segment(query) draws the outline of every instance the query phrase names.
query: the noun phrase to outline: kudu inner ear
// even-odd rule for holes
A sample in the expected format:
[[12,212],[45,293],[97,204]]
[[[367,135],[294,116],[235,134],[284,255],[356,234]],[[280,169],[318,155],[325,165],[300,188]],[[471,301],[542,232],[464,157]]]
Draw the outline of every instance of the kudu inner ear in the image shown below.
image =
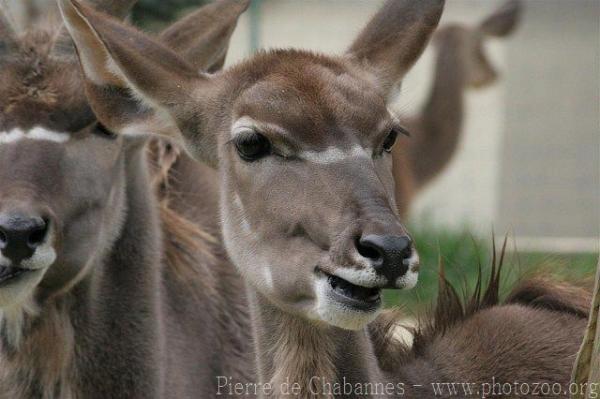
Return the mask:
[[383,88],[389,96],[392,89],[405,75],[422,53],[439,22],[444,6],[444,0],[399,0],[387,2],[371,20],[355,40],[347,52],[348,56],[373,70]]
[[108,67],[109,54],[101,43],[97,34],[83,17],[79,13],[76,7],[69,1],[60,1],[61,11],[68,30],[71,35],[72,39],[77,45],[78,54],[85,78],[97,85],[123,86],[123,81],[116,76]]
[[[120,19],[122,19],[126,17],[133,7],[137,0],[87,0],[88,3],[93,5],[96,9]],[[62,56],[74,56],[73,52],[73,47],[71,37],[69,33],[66,29],[62,28],[56,38],[50,55],[61,57]]]
[[221,69],[224,63],[230,40],[240,15],[248,8],[250,0],[220,0],[204,6],[174,24],[161,33],[160,40],[200,71],[214,72]]
[[74,0],[60,0],[59,2],[65,23],[74,40],[86,79],[86,91],[97,118],[112,131],[126,135],[153,134],[181,139],[178,117],[182,116],[182,104],[190,104],[193,91],[203,79],[195,69],[169,49],[140,32],[115,19],[94,10]]

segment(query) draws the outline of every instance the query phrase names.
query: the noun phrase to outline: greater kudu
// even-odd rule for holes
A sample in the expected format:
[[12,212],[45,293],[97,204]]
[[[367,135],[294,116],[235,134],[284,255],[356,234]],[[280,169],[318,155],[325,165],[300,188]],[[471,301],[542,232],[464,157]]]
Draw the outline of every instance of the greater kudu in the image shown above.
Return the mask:
[[[249,379],[251,351],[243,287],[218,240],[193,221],[201,221],[197,213],[188,212],[189,219],[165,206],[165,192],[159,199],[151,183],[143,129],[133,136],[116,135],[97,121],[87,101],[76,55],[69,34],[33,28],[21,35],[15,34],[4,15],[0,17],[0,398],[208,398],[216,392],[215,374],[234,375]],[[218,69],[222,64],[231,32],[248,2],[224,0],[197,11],[162,34],[162,39],[196,68]],[[94,5],[116,16],[123,17],[135,1],[97,1]],[[219,206],[210,202],[204,205],[215,215]],[[106,96],[126,95],[118,90],[101,93]],[[194,197],[195,204],[206,199]],[[181,209],[185,201],[176,200]]]
[[[498,275],[495,271],[484,296],[477,294],[466,311],[450,289],[444,288],[434,332],[420,336],[411,352],[393,344],[377,316],[382,310],[381,288],[407,289],[415,285],[419,266],[418,256],[396,212],[390,152],[397,137],[405,129],[388,110],[387,97],[422,52],[442,13],[443,0],[388,0],[343,56],[330,56],[297,50],[262,51],[248,60],[217,74],[201,74],[175,53],[151,38],[74,0],[61,0],[62,14],[78,48],[88,96],[98,118],[115,133],[128,137],[141,130],[180,138],[194,158],[218,168],[220,175],[222,230],[228,254],[244,277],[251,303],[259,381],[242,392],[278,397],[289,395],[300,397],[361,397],[366,389],[377,389],[380,396],[432,397],[430,382],[464,381],[476,384],[492,381],[567,382],[585,322],[585,294],[565,287],[532,282],[514,291],[506,305],[497,303]],[[221,395],[235,395],[236,387],[229,391],[227,378],[221,386]],[[348,383],[350,394],[340,391]]]

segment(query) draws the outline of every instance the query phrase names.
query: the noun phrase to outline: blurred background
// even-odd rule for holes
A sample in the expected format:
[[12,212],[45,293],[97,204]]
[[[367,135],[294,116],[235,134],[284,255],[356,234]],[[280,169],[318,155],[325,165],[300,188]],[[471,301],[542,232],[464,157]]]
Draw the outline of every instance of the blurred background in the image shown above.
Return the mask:
[[[444,171],[416,196],[409,213],[409,224],[422,256],[424,270],[419,288],[401,298],[404,303],[427,297],[435,289],[439,258],[445,263],[450,278],[472,286],[479,261],[486,267],[491,251],[493,230],[499,242],[509,233],[508,252],[515,276],[534,267],[550,267],[567,277],[590,277],[596,265],[600,241],[600,0],[522,0],[522,14],[514,33],[507,37],[485,39],[484,55],[499,73],[498,80],[484,87],[464,89],[464,119],[457,150]],[[243,15],[232,40],[227,63],[232,64],[263,48],[292,46],[331,53],[342,53],[383,0],[253,0],[249,10]],[[392,110],[401,116],[417,114],[427,97],[435,75],[435,48],[430,47],[403,83],[403,89]],[[131,17],[132,23],[155,32],[204,2],[198,0],[140,0]],[[449,0],[440,26],[456,23],[473,28],[505,3],[501,0]],[[52,12],[53,2],[46,0],[1,0],[12,7],[15,22],[25,24],[34,17]]]

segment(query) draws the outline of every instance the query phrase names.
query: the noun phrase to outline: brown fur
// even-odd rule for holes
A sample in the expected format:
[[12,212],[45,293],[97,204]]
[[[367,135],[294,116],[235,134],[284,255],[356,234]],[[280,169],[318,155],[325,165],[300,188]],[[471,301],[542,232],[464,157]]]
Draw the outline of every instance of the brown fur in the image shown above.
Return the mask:
[[[1,356],[0,379],[3,384],[0,394],[0,398],[23,398],[30,397],[75,399],[72,381],[72,377],[76,372],[74,359],[75,355],[75,333],[67,307],[71,305],[63,301],[52,301],[43,308],[44,317],[36,320],[27,320],[30,325],[24,345],[11,353]],[[18,374],[12,371],[19,370]]]
[[[272,387],[280,387],[286,384],[300,384],[305,388],[306,381],[310,381],[312,376],[322,376],[328,381],[336,381],[336,361],[335,342],[328,338],[324,338],[319,329],[293,317],[277,312],[276,317],[272,319],[267,310],[263,310],[261,314],[254,316],[269,324],[269,330],[257,332],[264,335],[266,346],[262,344],[262,340],[258,340],[257,353],[267,352],[269,357],[273,359],[272,363],[268,365],[266,371],[270,377],[269,382]],[[269,304],[264,299],[259,299],[268,310]],[[272,396],[280,397],[276,391]],[[323,398],[331,396],[321,396],[313,396]],[[311,394],[306,397],[313,398]]]
[[212,268],[216,261],[215,248],[218,239],[209,231],[204,231],[203,226],[191,221],[174,209],[171,202],[180,200],[170,189],[174,164],[182,154],[174,145],[167,141],[154,139],[148,145],[149,161],[152,172],[151,180],[159,200],[162,225],[165,230],[164,243],[167,265],[181,277],[182,281],[198,280],[210,289],[208,282],[201,280],[205,270],[198,270],[199,265],[208,262]]
[[[0,130],[7,131],[18,125],[24,129],[32,128],[34,122],[52,129],[71,131],[83,128],[93,120],[93,115],[86,102],[81,89],[81,81],[79,76],[70,73],[76,66],[76,60],[66,60],[54,63],[50,54],[52,50],[55,31],[32,31],[24,34],[17,47],[19,51],[5,56],[0,59],[0,63],[3,67],[0,76],[0,86],[9,90],[6,94],[0,98],[0,111],[3,115],[0,119]],[[32,120],[26,116],[33,108],[37,111],[36,120]],[[23,125],[22,121],[30,121],[30,125]]]
[[532,307],[536,307],[568,313],[570,313],[579,317],[587,318],[589,314],[590,296],[589,290],[578,286],[571,285],[567,283],[562,283],[556,280],[551,280],[547,278],[538,277],[523,281],[515,287],[506,300],[507,303],[526,304]]
[[[487,284],[482,286],[483,275],[480,267],[477,283],[469,296],[466,292],[463,300],[454,286],[445,278],[443,263],[440,263],[439,293],[431,314],[424,317],[417,328],[408,328],[414,336],[413,343],[410,347],[394,338],[395,330],[402,326],[402,321],[406,316],[401,309],[390,310],[383,314],[369,327],[381,367],[385,370],[397,370],[415,357],[424,356],[435,342],[449,331],[487,309],[516,304],[532,309],[547,310],[574,316],[580,319],[588,318],[591,295],[590,290],[579,285],[563,282],[545,277],[526,277],[514,285],[504,300],[500,300],[502,268],[506,246],[502,247],[499,261],[493,256],[491,271]],[[494,346],[494,342],[488,342],[489,347]],[[518,308],[512,308],[518,312]],[[485,343],[480,346],[486,347]]]

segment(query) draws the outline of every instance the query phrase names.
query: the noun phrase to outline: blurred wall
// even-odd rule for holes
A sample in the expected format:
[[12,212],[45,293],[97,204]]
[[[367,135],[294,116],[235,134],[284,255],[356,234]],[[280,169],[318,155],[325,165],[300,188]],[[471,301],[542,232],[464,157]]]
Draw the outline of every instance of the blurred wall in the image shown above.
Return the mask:
[[590,245],[597,244],[600,219],[600,161],[599,157],[600,135],[600,2],[596,0],[576,1],[546,0],[528,2],[526,20],[517,38],[507,48],[505,127],[502,138],[502,145],[499,215],[499,225],[505,228],[513,226],[516,233],[536,245],[548,244],[563,245],[572,241],[571,245],[583,245],[585,240],[574,241],[573,238],[589,239]]

